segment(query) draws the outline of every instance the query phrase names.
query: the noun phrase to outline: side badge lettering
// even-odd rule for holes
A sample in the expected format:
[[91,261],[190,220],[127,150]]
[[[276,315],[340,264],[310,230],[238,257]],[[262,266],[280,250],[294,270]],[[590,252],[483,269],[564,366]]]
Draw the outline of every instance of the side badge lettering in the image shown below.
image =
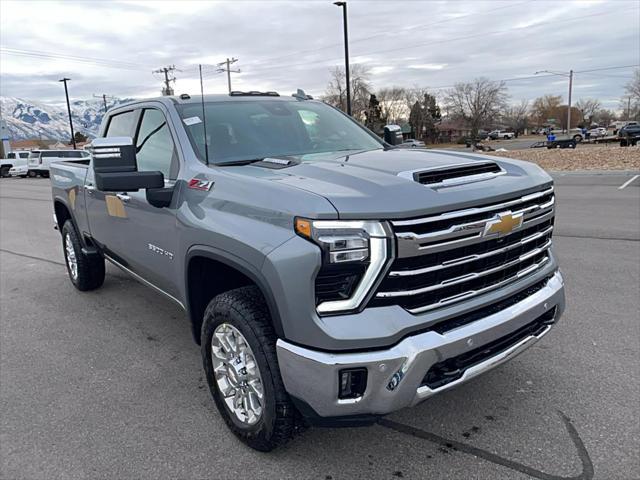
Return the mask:
[[194,178],[189,181],[188,186],[189,188],[197,190],[205,191],[209,191],[212,187],[214,185],[214,181],[212,180],[205,180]]

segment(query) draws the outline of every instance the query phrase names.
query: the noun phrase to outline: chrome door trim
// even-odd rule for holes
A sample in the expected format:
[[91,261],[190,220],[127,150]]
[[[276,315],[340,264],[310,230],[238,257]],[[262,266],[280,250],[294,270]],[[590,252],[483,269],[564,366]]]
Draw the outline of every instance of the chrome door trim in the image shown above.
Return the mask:
[[144,285],[153,289],[158,292],[162,294],[180,306],[183,310],[187,310],[186,309],[183,303],[175,297],[158,287],[123,265],[108,255],[104,254],[105,258],[111,263],[125,272]]

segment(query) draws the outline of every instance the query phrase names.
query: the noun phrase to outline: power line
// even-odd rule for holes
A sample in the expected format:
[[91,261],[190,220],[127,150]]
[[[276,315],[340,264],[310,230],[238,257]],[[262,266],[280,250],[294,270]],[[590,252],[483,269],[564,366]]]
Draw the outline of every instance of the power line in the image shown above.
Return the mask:
[[103,59],[92,57],[87,57],[50,52],[44,52],[16,49],[4,47],[0,47],[0,53],[5,55],[31,57],[34,58],[44,58],[58,60],[60,59],[74,62],[92,64],[109,68],[115,68],[129,70],[144,70],[144,64],[112,60],[108,59]]
[[[608,10],[581,16],[575,16],[568,19],[564,19],[555,21],[542,22],[522,27],[514,27],[506,29],[479,33],[471,35],[457,37],[440,40],[407,45],[402,46],[389,49],[360,53],[354,57],[373,55],[409,49],[407,48],[421,47],[444,44],[461,40],[465,40],[506,33],[513,31],[520,31],[547,25],[560,24],[576,21],[598,16],[599,17],[616,13],[616,10]],[[289,64],[280,64],[276,66],[253,68],[247,73],[259,72],[289,67],[304,66],[313,64],[317,64],[323,60],[315,60]],[[324,60],[326,62],[342,61],[341,57]]]
[[[445,19],[430,23],[425,24],[415,25],[408,27],[397,33],[403,34],[418,29],[423,29],[469,17],[485,15],[497,11],[502,11],[529,3],[527,0],[523,2],[515,3],[507,6],[503,6],[492,9],[485,10],[481,12],[476,12]],[[271,63],[276,60],[287,58],[294,56],[299,56],[302,54],[311,53],[341,46],[342,46],[341,42],[320,47],[298,51],[289,54],[273,57],[268,57],[262,60]],[[383,36],[387,36],[389,32],[385,32],[349,40],[350,45],[360,42]]]

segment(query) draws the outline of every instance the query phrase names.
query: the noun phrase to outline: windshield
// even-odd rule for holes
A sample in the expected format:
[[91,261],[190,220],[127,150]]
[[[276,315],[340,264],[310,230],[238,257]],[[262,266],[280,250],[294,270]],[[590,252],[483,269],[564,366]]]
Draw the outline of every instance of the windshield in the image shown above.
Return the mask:
[[[342,151],[363,151],[383,148],[382,142],[341,113],[326,105],[318,102],[298,101],[265,100],[263,101],[229,101],[205,103],[206,124],[209,155],[209,163],[231,162],[281,156],[293,156]],[[202,115],[202,105],[198,103],[180,105],[178,108],[193,147],[200,158],[204,160],[205,156]]]

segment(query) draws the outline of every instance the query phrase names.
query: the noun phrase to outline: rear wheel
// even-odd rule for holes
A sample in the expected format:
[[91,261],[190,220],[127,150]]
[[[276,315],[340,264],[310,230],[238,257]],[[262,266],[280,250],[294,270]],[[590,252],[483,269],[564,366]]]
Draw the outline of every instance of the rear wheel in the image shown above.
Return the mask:
[[207,306],[202,327],[201,350],[204,368],[211,393],[219,411],[231,431],[242,441],[256,450],[269,451],[285,443],[293,437],[297,413],[285,389],[280,375],[275,346],[277,338],[271,325],[268,310],[260,291],[255,287],[243,287],[216,296]]
[[0,168],[0,177],[9,177],[9,171],[11,167],[4,167]]
[[78,290],[83,291],[93,290],[98,288],[103,284],[105,276],[105,266],[104,259],[97,254],[89,255],[83,253],[82,248],[78,234],[71,220],[67,220],[64,225],[62,230],[63,246],[65,261],[70,279],[73,284]]

